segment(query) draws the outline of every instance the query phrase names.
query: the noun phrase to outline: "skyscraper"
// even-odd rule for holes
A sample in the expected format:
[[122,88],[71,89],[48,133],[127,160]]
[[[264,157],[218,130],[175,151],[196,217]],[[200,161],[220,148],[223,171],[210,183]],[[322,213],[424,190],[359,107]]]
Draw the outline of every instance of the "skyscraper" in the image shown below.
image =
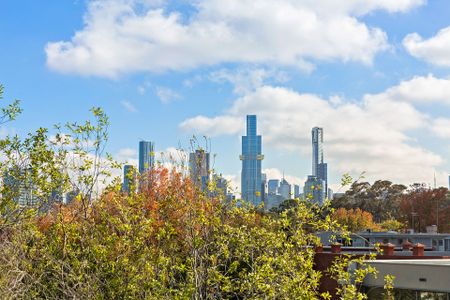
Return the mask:
[[293,188],[294,192],[294,198],[296,199],[300,197],[300,186],[296,184],[295,183]]
[[247,129],[246,136],[242,136],[242,154],[240,158],[242,162],[241,187],[242,199],[250,202],[256,206],[261,204],[261,192],[262,176],[261,167],[264,156],[262,154],[262,137],[257,134],[257,122],[256,115],[247,115]]
[[279,193],[283,198],[283,200],[287,200],[292,198],[291,195],[291,185],[283,178],[280,183],[279,189]]
[[33,206],[37,204],[38,200],[35,194],[33,181],[32,176],[32,170],[29,166],[25,168],[12,168],[5,172],[3,178],[4,189],[4,193],[1,197],[10,198],[14,200],[18,205],[22,207],[29,206]]
[[327,197],[328,189],[327,163],[324,163],[323,142],[323,128],[318,127],[314,127],[312,130],[312,176],[314,176],[318,179],[324,181],[324,186],[322,187],[325,192],[325,198]]
[[189,154],[189,161],[190,177],[192,182],[203,191],[206,191],[210,178],[210,154],[204,150],[197,150],[194,152]]
[[268,182],[268,194],[275,195],[278,193],[279,181],[278,179],[270,179]]
[[139,144],[139,173],[141,174],[153,168],[154,166],[154,143],[149,141],[140,141]]
[[132,186],[134,186],[136,183],[136,178],[137,176],[135,167],[132,165],[125,165],[124,168],[123,180],[122,189],[123,192],[130,193]]
[[326,192],[324,188],[325,183],[324,180],[318,178],[318,177],[310,175],[305,183],[304,188],[304,196],[305,200],[310,200],[315,203],[322,205],[326,197]]

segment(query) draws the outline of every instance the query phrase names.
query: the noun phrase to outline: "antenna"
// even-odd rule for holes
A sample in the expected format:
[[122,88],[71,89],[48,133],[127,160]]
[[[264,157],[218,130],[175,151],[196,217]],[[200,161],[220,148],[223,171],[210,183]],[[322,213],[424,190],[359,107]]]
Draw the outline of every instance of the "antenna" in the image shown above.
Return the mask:
[[434,188],[435,190],[437,186],[436,183],[436,172],[434,172]]

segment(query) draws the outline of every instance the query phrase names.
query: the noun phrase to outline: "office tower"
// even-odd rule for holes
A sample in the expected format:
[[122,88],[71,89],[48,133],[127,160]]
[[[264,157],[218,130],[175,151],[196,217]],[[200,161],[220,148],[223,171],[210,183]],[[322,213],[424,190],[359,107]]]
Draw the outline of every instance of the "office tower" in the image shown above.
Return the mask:
[[265,173],[262,173],[261,190],[261,202],[264,203],[264,206],[266,209],[267,205],[267,187],[266,189],[267,183],[267,177]]
[[324,204],[323,203],[326,198],[325,185],[325,181],[317,177],[318,176],[313,176],[309,175],[307,181],[305,182],[304,189],[304,198],[320,205]]
[[296,184],[294,184],[294,197],[295,199],[300,198],[300,186]]
[[334,193],[332,189],[330,188],[329,187],[327,193],[327,197],[329,200],[333,200],[334,198]]
[[256,206],[261,204],[261,193],[262,175],[261,171],[262,161],[264,157],[262,154],[262,137],[257,134],[257,122],[256,115],[247,115],[247,129],[246,136],[242,136],[242,153],[240,157],[242,162],[241,185],[242,200],[243,199],[250,202]]
[[197,150],[193,153],[190,153],[189,157],[189,161],[190,177],[192,182],[203,191],[207,190],[210,177],[210,154],[204,150]]
[[291,199],[291,185],[283,178],[280,183],[279,189],[279,195],[281,195],[283,199],[284,200]]
[[450,190],[450,175],[449,178],[449,185],[448,189]]
[[137,180],[136,168],[132,165],[125,165],[123,171],[123,178],[122,191],[126,193],[130,193],[131,190],[136,188],[136,178]]
[[154,166],[154,143],[149,141],[140,141],[139,144],[139,173],[142,174],[149,170],[151,170]]
[[268,194],[272,194],[274,195],[278,193],[279,181],[278,179],[270,179],[268,182]]
[[28,206],[32,206],[36,205],[38,200],[34,192],[33,182],[32,175],[32,169],[30,168],[18,169],[20,168],[11,168],[4,174],[3,181],[5,188],[2,197],[6,197],[11,199],[17,203],[21,207]]
[[226,197],[226,196],[228,193],[228,183],[226,179],[222,177],[222,174],[219,175],[215,174],[213,176],[213,180],[215,187],[213,191],[211,191],[211,194],[214,196]]
[[328,189],[328,182],[327,165],[324,161],[323,146],[323,128],[318,127],[314,127],[312,130],[312,176],[316,176],[319,180],[323,180],[325,182],[324,189],[325,193],[325,197],[327,197]]

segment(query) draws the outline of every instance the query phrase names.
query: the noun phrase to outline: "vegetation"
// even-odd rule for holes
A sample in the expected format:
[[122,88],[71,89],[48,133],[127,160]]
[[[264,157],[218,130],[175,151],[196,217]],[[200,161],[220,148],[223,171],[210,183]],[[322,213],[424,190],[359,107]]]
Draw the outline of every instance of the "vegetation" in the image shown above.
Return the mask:
[[[319,281],[325,274],[314,269],[314,247],[320,243],[314,231],[340,230],[340,225],[326,214],[326,209],[299,200],[275,213],[264,213],[252,206],[225,201],[219,193],[203,193],[181,172],[159,166],[145,174],[141,174],[129,193],[122,192],[119,179],[112,176],[114,169],[120,167],[104,150],[108,137],[108,118],[101,109],[94,107],[92,120],[81,123],[70,123],[56,126],[54,136],[42,128],[24,138],[8,136],[0,141],[0,151],[4,158],[0,164],[4,179],[1,186],[0,213],[0,293],[4,299],[279,299],[304,299],[329,298],[328,294],[319,294]],[[358,287],[367,273],[376,273],[372,268],[361,268],[355,275],[346,271],[353,261],[349,256],[335,262],[329,273],[341,284],[337,294],[343,299],[365,299]],[[3,121],[13,120],[20,111],[17,101],[3,111]],[[72,196],[69,204],[63,204],[61,196],[68,193]],[[356,261],[363,265],[363,257]]]
[[[434,225],[438,225],[439,232],[450,232],[450,195],[447,188],[433,188],[420,184],[414,184],[409,187],[403,185],[395,184],[389,181],[383,181],[379,180],[372,185],[367,182],[354,182],[349,189],[343,196],[332,201],[331,206],[339,210],[343,209],[354,212],[359,209],[363,212],[370,213],[377,224],[378,229],[400,231],[408,228],[412,228],[419,232],[425,232],[427,226]],[[370,227],[364,228],[356,226],[361,230],[368,229],[374,229]]]

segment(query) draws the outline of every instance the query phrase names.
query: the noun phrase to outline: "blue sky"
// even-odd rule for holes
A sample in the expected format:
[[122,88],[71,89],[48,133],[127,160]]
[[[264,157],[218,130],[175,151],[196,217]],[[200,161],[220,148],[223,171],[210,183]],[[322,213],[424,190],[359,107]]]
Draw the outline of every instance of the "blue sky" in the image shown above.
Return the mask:
[[217,153],[215,168],[238,184],[240,170],[239,151],[245,113],[254,113],[258,115],[265,157],[263,167],[271,178],[286,172],[288,181],[301,183],[310,172],[310,129],[315,126],[324,126],[325,152],[335,190],[342,174],[348,172],[355,176],[364,170],[368,180],[387,179],[407,184],[415,182],[431,183],[435,172],[440,185],[448,184],[450,142],[450,28],[450,2],[443,0],[362,1],[298,0],[221,1],[217,0],[178,1],[150,0],[57,1],[3,0],[0,7],[0,81],[5,87],[5,99],[20,98],[25,112],[5,130],[23,135],[40,126],[49,127],[58,122],[87,119],[91,106],[103,106],[111,120],[109,151],[122,159],[135,160],[138,140],[143,139],[155,141],[158,152],[181,146],[188,149],[191,135],[211,137],[212,152]]

